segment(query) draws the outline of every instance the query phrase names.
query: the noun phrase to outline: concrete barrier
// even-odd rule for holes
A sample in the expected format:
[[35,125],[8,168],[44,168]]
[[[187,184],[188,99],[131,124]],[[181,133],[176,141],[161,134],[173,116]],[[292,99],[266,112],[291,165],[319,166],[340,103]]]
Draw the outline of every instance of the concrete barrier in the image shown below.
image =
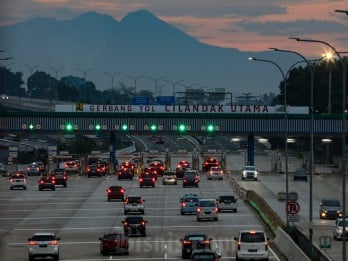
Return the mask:
[[298,260],[304,261],[308,261],[312,260],[308,257],[306,255],[297,245],[287,233],[280,227],[278,227],[276,231],[276,235],[274,241],[274,242],[279,250],[280,249],[282,253],[286,256],[289,261],[300,261]]

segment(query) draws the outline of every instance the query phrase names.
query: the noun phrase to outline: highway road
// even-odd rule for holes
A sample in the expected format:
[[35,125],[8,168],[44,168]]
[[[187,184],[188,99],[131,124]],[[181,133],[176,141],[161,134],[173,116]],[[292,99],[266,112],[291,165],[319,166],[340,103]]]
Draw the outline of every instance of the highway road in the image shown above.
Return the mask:
[[[238,213],[219,213],[219,220],[198,222],[195,217],[190,215],[182,216],[179,210],[179,199],[183,194],[191,192],[197,193],[202,197],[215,198],[222,194],[233,194],[230,184],[226,180],[220,181],[208,181],[203,175],[199,188],[183,188],[181,180],[177,185],[162,185],[160,177],[155,188],[139,188],[137,179],[117,181],[115,176],[107,176],[100,178],[90,178],[72,175],[69,179],[67,188],[58,188],[54,191],[38,191],[37,184],[37,177],[28,177],[29,186],[27,190],[9,190],[7,177],[0,177],[0,236],[1,240],[0,251],[2,260],[27,260],[27,239],[33,232],[44,231],[53,231],[61,238],[61,260],[181,260],[180,240],[186,232],[200,231],[204,232],[214,239],[213,244],[222,255],[222,260],[235,260],[235,243],[233,239],[241,229],[262,229],[263,227],[258,218],[244,202],[239,200]],[[99,252],[99,238],[104,232],[114,228],[121,228],[121,222],[124,218],[122,202],[107,202],[105,189],[112,184],[120,184],[126,188],[126,194],[139,194],[146,200],[144,217],[148,220],[147,227],[147,237],[130,238],[130,256],[102,256]],[[272,254],[272,248],[270,260],[280,260]]]

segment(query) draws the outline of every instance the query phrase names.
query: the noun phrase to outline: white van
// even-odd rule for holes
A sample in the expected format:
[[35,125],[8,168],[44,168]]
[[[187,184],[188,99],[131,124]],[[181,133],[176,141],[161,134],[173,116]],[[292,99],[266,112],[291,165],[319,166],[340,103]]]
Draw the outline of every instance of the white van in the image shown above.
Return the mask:
[[268,238],[265,232],[261,230],[243,230],[239,232],[239,236],[234,238],[237,244],[236,249],[236,260],[268,260],[269,256],[268,242]]

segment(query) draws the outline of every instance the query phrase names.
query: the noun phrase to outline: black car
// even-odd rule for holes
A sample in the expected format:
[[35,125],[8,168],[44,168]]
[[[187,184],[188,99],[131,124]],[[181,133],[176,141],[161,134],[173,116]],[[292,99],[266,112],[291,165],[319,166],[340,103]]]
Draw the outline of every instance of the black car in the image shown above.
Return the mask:
[[176,169],[176,175],[177,179],[182,179],[184,175],[185,171],[187,171],[190,167],[190,163],[186,161],[180,161]]
[[298,180],[302,180],[307,181],[307,173],[306,169],[302,168],[298,168],[300,169],[296,169],[294,173],[293,179],[294,181]]
[[145,186],[150,187],[155,187],[156,178],[154,174],[150,172],[145,172],[141,174],[139,178],[139,187],[141,188]]
[[125,236],[141,236],[146,237],[146,226],[147,220],[146,220],[141,216],[128,216],[121,222],[123,223],[124,233]]
[[183,178],[183,187],[191,186],[198,187],[199,185],[200,179],[199,174],[195,171],[186,171]]
[[52,177],[54,177],[56,182],[56,185],[62,185],[63,187],[67,187],[67,183],[68,177],[66,171],[65,172],[64,168],[57,168],[53,171],[52,172]]
[[117,172],[118,180],[124,179],[128,179],[132,180],[134,176],[134,169],[130,167],[127,167],[121,166]]
[[44,176],[40,178],[38,182],[38,188],[40,191],[46,189],[55,190],[55,187],[56,183],[55,178],[51,176]]
[[181,238],[182,246],[182,259],[189,258],[191,257],[193,251],[197,249],[206,249],[210,250],[211,248],[211,241],[212,239],[208,237],[205,233],[203,233],[197,232],[199,233],[186,234],[182,240]]
[[111,186],[106,190],[107,192],[107,201],[113,200],[117,200],[118,199],[122,201],[124,201],[124,197],[125,189],[121,186]]
[[330,198],[325,198],[321,200],[320,204],[319,215],[321,219],[334,219],[338,218],[343,217],[343,207],[341,203],[338,199]]
[[92,164],[93,165],[89,165],[87,168],[87,174],[88,178],[89,178],[93,176],[102,177],[103,173],[101,173],[100,169],[99,169],[97,164]]

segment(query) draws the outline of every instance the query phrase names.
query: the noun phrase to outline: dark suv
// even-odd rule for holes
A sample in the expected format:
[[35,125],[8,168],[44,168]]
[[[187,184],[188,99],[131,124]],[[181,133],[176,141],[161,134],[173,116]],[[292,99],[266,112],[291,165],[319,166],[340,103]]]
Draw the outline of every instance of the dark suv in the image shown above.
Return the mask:
[[156,181],[155,175],[150,172],[145,172],[141,174],[139,178],[139,187],[141,188],[145,186],[151,187],[155,187],[155,183]]
[[141,216],[127,216],[124,221],[122,221],[124,229],[124,235],[127,236],[141,236],[146,237],[146,226],[147,220],[146,220]]
[[54,177],[50,176],[44,176],[40,178],[38,182],[38,188],[40,191],[46,189],[55,190],[56,181]]
[[207,234],[201,233],[194,233],[190,234],[186,234],[182,240],[181,238],[182,246],[182,259],[189,258],[191,257],[192,252],[196,249],[211,249],[211,240],[213,240],[206,235]]
[[197,187],[199,186],[200,178],[198,173],[199,172],[191,170],[193,171],[186,171],[183,178],[183,187],[192,186]]
[[52,177],[54,177],[56,182],[56,185],[62,185],[63,187],[67,187],[67,182],[68,178],[67,174],[64,169],[65,168],[57,168],[53,171],[52,172]]
[[122,201],[124,201],[124,197],[125,189],[121,186],[111,186],[106,190],[107,192],[107,201],[113,200],[117,200],[118,199]]
[[321,219],[335,219],[343,216],[343,207],[341,203],[338,199],[331,199],[325,198],[323,199],[322,199],[320,204],[319,215]]

